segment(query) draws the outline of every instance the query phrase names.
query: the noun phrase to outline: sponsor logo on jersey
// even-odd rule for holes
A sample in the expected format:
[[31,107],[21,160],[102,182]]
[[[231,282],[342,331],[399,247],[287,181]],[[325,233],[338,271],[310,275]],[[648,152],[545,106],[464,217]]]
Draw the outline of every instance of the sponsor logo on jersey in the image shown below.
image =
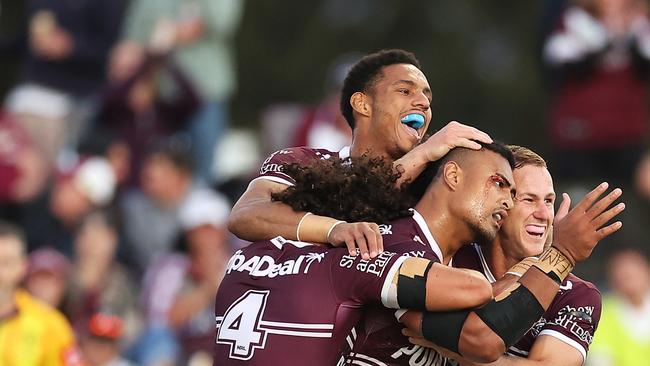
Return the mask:
[[[591,344],[593,337],[593,324],[592,317],[594,309],[594,306],[584,306],[574,307],[567,305],[558,312],[558,316],[549,324],[554,324],[563,327],[579,339],[584,342]],[[586,329],[583,325],[587,325]]]
[[[360,259],[354,268],[358,271],[363,272],[381,277],[389,261],[396,253],[386,251],[381,253],[373,259],[366,260],[364,259]],[[357,248],[357,255],[353,256],[349,255],[344,255],[339,262],[340,267],[345,268],[352,268],[356,260],[361,257],[359,255],[359,251]]]
[[574,307],[567,305],[557,313],[557,317],[550,321],[544,318],[542,318],[534,324],[530,331],[530,332],[533,337],[537,337],[542,330],[547,325],[555,325],[563,328],[578,339],[589,344],[593,341],[593,332],[594,334],[592,315],[594,310],[594,306],[586,306]]
[[273,278],[277,276],[304,274],[308,272],[314,262],[320,263],[324,257],[326,253],[310,253],[298,256],[296,259],[286,260],[282,262],[276,263],[274,258],[270,256],[260,256],[256,255],[248,258],[242,254],[242,250],[238,250],[231,258],[228,263],[226,269],[226,274],[230,274],[233,271],[246,272],[255,277],[266,277]]
[[424,258],[426,253],[425,251],[418,251],[412,250],[414,251],[410,251],[403,254],[401,255],[404,256],[409,257]]
[[409,357],[409,365],[418,366],[443,366],[452,365],[448,360],[437,352],[435,350],[417,345],[413,345],[411,346],[403,347],[391,355],[392,358],[396,360],[405,357]]
[[273,153],[264,160],[260,169],[260,174],[265,174],[271,172],[281,173],[283,164],[271,163],[269,162],[277,155],[286,155],[294,153],[292,152],[294,151],[285,149],[283,150],[279,150]]

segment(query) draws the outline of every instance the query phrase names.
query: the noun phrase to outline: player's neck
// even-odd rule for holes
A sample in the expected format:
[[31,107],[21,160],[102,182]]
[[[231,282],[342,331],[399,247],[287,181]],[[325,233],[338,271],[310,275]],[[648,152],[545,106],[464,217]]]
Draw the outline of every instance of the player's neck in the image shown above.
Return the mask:
[[[416,206],[416,210],[422,215],[429,229],[441,250],[444,258],[441,258],[446,265],[460,247],[474,242],[474,236],[468,226],[462,223],[462,220],[456,217],[442,204],[446,200],[433,197],[420,200]],[[430,191],[426,193],[434,196]]]
[[353,135],[352,142],[350,146],[350,157],[358,157],[367,154],[374,157],[378,156],[382,156],[392,160],[395,158],[391,156],[384,141],[380,141],[368,131],[359,126],[353,130]]

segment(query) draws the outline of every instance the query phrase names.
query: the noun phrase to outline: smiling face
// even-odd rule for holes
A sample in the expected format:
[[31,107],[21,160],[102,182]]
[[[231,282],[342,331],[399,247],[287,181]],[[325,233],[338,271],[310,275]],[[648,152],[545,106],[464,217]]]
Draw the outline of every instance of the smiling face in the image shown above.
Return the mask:
[[495,152],[483,150],[478,152],[468,152],[476,156],[462,164],[463,177],[462,182],[452,203],[456,205],[456,209],[475,235],[476,242],[490,242],[494,240],[503,222],[509,214],[509,210],[513,205],[512,196],[515,191],[513,173],[507,160]]
[[526,257],[538,255],[543,251],[544,245],[551,230],[551,226],[554,216],[554,205],[556,197],[551,176],[547,169],[541,166],[527,165],[514,170],[513,174],[517,189],[513,207],[503,225],[499,235],[503,251],[510,257],[518,261]]
[[[432,95],[427,79],[417,67],[409,64],[395,64],[384,67],[378,79],[366,94],[370,103],[370,135],[375,140],[372,146],[380,146],[389,157],[396,159],[413,149],[419,143],[428,127],[432,117],[430,107]],[[418,128],[414,128],[402,122],[403,118],[410,114],[418,114],[424,117],[424,124]]]

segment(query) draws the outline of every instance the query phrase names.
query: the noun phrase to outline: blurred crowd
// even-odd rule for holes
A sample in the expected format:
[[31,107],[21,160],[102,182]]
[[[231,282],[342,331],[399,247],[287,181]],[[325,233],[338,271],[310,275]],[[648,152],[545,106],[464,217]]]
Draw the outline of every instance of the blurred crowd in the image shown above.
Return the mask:
[[[336,150],[350,143],[351,134],[339,111],[339,90],[348,69],[361,55],[354,51],[333,59],[324,84],[322,101],[313,105],[280,103],[268,106],[260,117],[260,133],[265,139],[262,149],[252,134],[231,129],[229,104],[237,88],[234,41],[244,10],[244,0],[26,0],[24,26],[14,35],[2,35],[2,49],[22,54],[20,81],[12,87],[0,111],[0,221],[13,223],[23,231],[28,255],[21,287],[64,314],[78,339],[82,357],[89,365],[210,365],[214,336],[214,298],[224,266],[234,249],[245,244],[227,232],[226,221],[230,210],[267,152],[283,147],[305,145]],[[632,228],[628,240],[645,240],[650,207],[650,155],[647,151],[649,113],[647,81],[650,69],[650,30],[649,3],[642,0],[576,0],[557,7],[552,29],[544,41],[543,60],[554,85],[547,126],[552,155],[551,169],[559,187],[579,195],[596,180],[608,180],[636,192],[625,226]],[[640,353],[650,357],[650,268],[645,250],[628,249],[610,258],[608,269],[611,308],[606,302],[590,365],[640,365],[634,361],[623,363],[608,344],[630,338]]]
[[24,26],[13,36],[3,35],[2,46],[22,54],[21,80],[9,91],[0,116],[0,216],[3,222],[12,222],[24,233],[27,255],[22,285],[32,296],[59,310],[67,318],[80,346],[79,358],[91,365],[139,364],[144,365],[211,364],[214,296],[233,241],[224,226],[233,200],[244,188],[235,179],[245,182],[258,157],[218,178],[216,151],[229,123],[228,103],[237,85],[232,41],[241,19],[244,2],[237,0],[88,0],[71,2],[64,0],[26,0]]

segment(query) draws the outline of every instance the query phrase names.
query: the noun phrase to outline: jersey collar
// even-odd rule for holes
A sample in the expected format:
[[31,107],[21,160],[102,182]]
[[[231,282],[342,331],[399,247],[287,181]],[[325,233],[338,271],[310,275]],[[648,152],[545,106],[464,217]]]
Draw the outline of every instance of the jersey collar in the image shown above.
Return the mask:
[[338,154],[340,159],[346,159],[350,157],[350,146],[348,145],[349,146],[345,146],[339,150]]
[[495,277],[492,273],[487,263],[485,256],[482,252],[482,250],[481,246],[475,243],[472,244],[479,257],[482,268],[483,268],[483,272],[486,277],[489,281],[491,283],[495,283],[496,281]]
[[[434,238],[425,220],[421,214],[415,209],[411,209],[413,213],[413,218],[416,223],[424,234],[427,241],[431,248],[434,252],[439,258],[442,263],[443,257],[442,251],[438,244]],[[452,266],[453,258],[448,265]]]

